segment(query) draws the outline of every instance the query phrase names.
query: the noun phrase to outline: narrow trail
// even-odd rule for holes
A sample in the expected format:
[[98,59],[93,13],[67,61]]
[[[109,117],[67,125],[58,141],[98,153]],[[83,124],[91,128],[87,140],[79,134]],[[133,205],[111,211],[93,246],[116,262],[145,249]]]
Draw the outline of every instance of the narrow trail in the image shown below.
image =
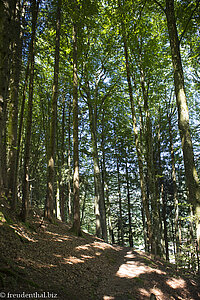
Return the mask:
[[36,217],[29,227],[19,223],[8,224],[3,222],[0,226],[0,243],[1,247],[0,274],[0,281],[1,287],[0,291],[8,295],[8,293],[32,293],[32,299],[45,299],[72,300],[136,300],[149,299],[151,293],[154,293],[158,299],[167,300],[174,299],[185,300],[200,299],[200,287],[196,281],[188,276],[184,277],[177,273],[173,265],[158,260],[154,260],[146,254],[129,248],[125,248],[117,246],[112,246],[88,234],[84,233],[83,237],[78,238],[71,233],[68,226],[59,221],[55,224],[44,223],[39,227],[41,220]]

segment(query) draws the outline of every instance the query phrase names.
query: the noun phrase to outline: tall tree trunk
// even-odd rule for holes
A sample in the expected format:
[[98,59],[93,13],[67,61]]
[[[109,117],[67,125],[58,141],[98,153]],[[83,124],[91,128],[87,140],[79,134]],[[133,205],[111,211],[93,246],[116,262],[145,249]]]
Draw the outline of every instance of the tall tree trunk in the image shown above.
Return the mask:
[[175,168],[175,158],[173,141],[172,124],[171,125],[172,119],[171,121],[172,115],[173,114],[167,111],[167,115],[169,130],[170,151],[171,155],[172,176],[173,186],[173,188],[174,206],[175,212],[174,222],[175,224],[175,230],[176,250],[175,254],[176,262],[177,264],[179,260],[180,249],[181,241],[181,229],[179,219],[179,205],[177,189],[176,169]]
[[10,81],[10,99],[9,108],[8,131],[8,190],[9,198],[11,202],[12,209],[15,210],[16,206],[16,189],[17,177],[16,179],[17,174],[16,170],[17,148],[17,137],[18,115],[18,101],[19,83],[21,70],[22,48],[22,34],[20,28],[20,14],[21,12],[20,1],[18,0],[16,4],[14,20],[13,41],[14,41],[13,46],[13,58],[12,56],[13,62],[11,68],[12,69]]
[[62,111],[62,125],[61,142],[61,173],[60,190],[60,211],[61,219],[64,223],[65,219],[65,190],[64,177],[65,159],[65,154],[64,156],[65,150],[65,99],[63,95],[63,99],[62,104],[63,104]]
[[174,83],[175,87],[176,101],[178,109],[178,119],[179,129],[182,145],[183,154],[184,160],[185,173],[186,181],[189,192],[189,202],[192,204],[196,220],[197,242],[199,248],[200,240],[200,191],[199,180],[195,165],[193,148],[192,141],[190,133],[189,118],[189,114],[185,91],[183,70],[180,51],[180,44],[178,36],[176,22],[174,6],[174,0],[166,0],[166,9],[167,23],[170,42],[172,59],[174,72]]
[[25,144],[24,155],[23,177],[22,188],[22,202],[21,217],[24,222],[26,221],[28,215],[29,197],[29,170],[30,152],[31,140],[32,118],[33,99],[34,79],[34,65],[35,43],[36,27],[39,4],[39,0],[36,4],[36,0],[33,0],[31,4],[32,4],[32,30],[30,48],[30,72],[29,91],[28,106],[28,110],[26,124]]
[[129,243],[130,247],[133,247],[133,240],[132,229],[131,214],[131,209],[130,198],[130,194],[129,179],[128,168],[127,159],[126,162],[126,176],[127,192],[127,196],[128,208],[128,212],[129,228]]
[[192,207],[190,204],[190,218],[189,222],[188,239],[189,254],[188,252],[189,260],[189,264],[188,268],[190,268],[190,264],[193,272],[197,271],[196,270],[196,262],[195,251],[196,245],[194,237],[195,236],[194,233],[193,219],[194,217]]
[[55,53],[54,72],[53,89],[51,109],[50,136],[48,154],[48,158],[47,181],[47,193],[44,213],[45,217],[51,220],[53,217],[54,211],[53,213],[54,207],[54,176],[55,170],[54,172],[55,156],[55,145],[56,133],[57,111],[58,88],[59,65],[60,32],[61,22],[61,0],[57,0],[57,6],[56,29],[56,36]]
[[60,177],[57,173],[57,177],[58,177],[56,181],[56,195],[55,199],[56,197],[55,204],[55,215],[57,219],[62,220],[61,213],[60,198]]
[[9,83],[9,79],[10,71],[9,73],[10,59],[10,54],[11,56],[10,47],[14,41],[12,41],[13,37],[12,30],[14,30],[13,25],[13,18],[16,4],[16,0],[0,0],[0,195],[5,194],[7,187],[7,176],[6,153],[6,127],[7,105],[8,87]]
[[[144,240],[145,248],[145,252],[150,252],[150,249],[152,249],[152,245],[149,243],[148,232],[148,228],[146,219],[148,219],[144,216],[146,216],[145,211],[144,205],[144,201],[142,201],[141,206],[141,211],[143,224]],[[138,106],[139,104],[139,114],[140,132],[139,138],[140,142],[140,145],[144,144],[143,143],[144,125],[143,117],[142,112],[142,111],[139,94],[138,94],[137,90],[137,86],[135,78],[135,76],[133,76],[134,80],[134,86],[136,91]],[[147,199],[145,199],[147,203],[147,207],[149,207],[149,200],[147,196],[147,193],[143,194],[145,195],[143,196],[147,198]],[[141,150],[140,148],[140,152],[142,152]],[[143,165],[142,168],[143,170]],[[143,179],[144,181],[144,178]]]
[[91,137],[93,154],[94,170],[94,175],[95,195],[95,205],[96,225],[96,233],[98,237],[102,237],[106,242],[107,239],[107,230],[106,226],[105,209],[105,205],[103,197],[102,186],[101,175],[100,170],[98,153],[97,144],[96,119],[94,115],[94,113],[91,102],[91,99],[88,100],[89,115],[90,123]]
[[115,243],[115,239],[113,227],[112,221],[111,210],[111,205],[109,197],[109,191],[107,183],[105,189],[106,193],[105,194],[107,206],[108,214],[108,222],[109,234],[111,243],[113,244]]
[[81,214],[81,221],[80,222],[81,226],[82,226],[84,218],[84,214],[86,205],[87,192],[88,188],[88,180],[85,184],[84,182],[84,186],[85,194],[84,192],[83,202]]
[[152,225],[151,218],[149,210],[148,200],[145,188],[145,183],[143,169],[143,162],[142,155],[139,142],[137,126],[136,121],[136,116],[133,97],[132,85],[131,80],[129,63],[128,50],[126,36],[125,27],[123,22],[121,20],[122,27],[122,31],[124,47],[124,50],[126,65],[127,80],[128,84],[130,101],[132,114],[133,129],[134,133],[136,150],[138,162],[140,178],[140,182],[141,194],[142,202],[144,209],[147,222],[147,240],[151,252],[152,252],[153,248],[153,242],[152,237],[153,239],[152,230]]
[[[30,60],[31,50],[30,52],[31,46],[31,42],[30,40],[29,48],[28,59],[26,68],[25,72],[24,87],[23,85],[22,100],[20,109],[19,120],[18,128],[17,141],[16,161],[15,173],[14,182],[15,183],[13,183],[15,191],[13,191],[17,193],[18,175],[19,160],[21,145],[22,130],[24,117],[24,113],[26,97],[26,93],[29,79],[30,67]],[[23,5],[22,8],[22,26],[25,26],[25,5]],[[23,46],[23,32],[21,32],[21,46]]]
[[148,94],[147,89],[145,86],[145,82],[143,70],[141,65],[140,64],[141,81],[141,85],[144,103],[144,110],[146,119],[145,134],[146,159],[147,163],[147,178],[148,182],[151,205],[153,223],[152,234],[153,232],[152,245],[152,252],[153,254],[161,256],[162,255],[161,238],[161,225],[160,221],[159,202],[159,196],[157,192],[156,185],[155,169],[153,155],[153,148],[152,127],[149,110],[148,103]]
[[24,112],[26,97],[26,93],[28,84],[29,74],[29,66],[30,62],[28,60],[25,75],[25,81],[22,96],[22,101],[20,110],[19,121],[18,131],[17,144],[16,162],[15,172],[15,176],[14,178],[15,182],[13,184],[15,185],[16,193],[17,193],[18,172],[19,166],[19,162],[21,143],[22,131],[24,116]]
[[102,186],[103,200],[104,204],[106,199],[107,209],[108,225],[110,240],[114,245],[114,235],[112,223],[111,212],[111,206],[109,196],[109,190],[107,180],[106,164],[105,145],[105,110],[103,105],[102,120],[102,130],[101,139],[102,157]]
[[149,247],[147,246],[149,246],[147,242],[147,229],[145,216],[144,209],[142,205],[142,202],[141,204],[141,212],[142,218],[143,228],[144,242],[145,252],[149,252]]
[[70,96],[69,102],[69,106],[68,113],[69,111],[68,120],[68,159],[67,157],[68,169],[69,174],[68,183],[68,219],[70,223],[72,220],[72,209],[71,192],[71,98]]
[[167,227],[168,229],[167,222],[167,211],[166,213],[167,209],[166,196],[166,192],[164,188],[164,183],[162,183],[161,187],[162,203],[162,217],[164,225],[164,234],[165,248],[165,252],[166,260],[169,261],[169,249],[168,236],[168,232]]
[[119,207],[119,224],[120,238],[120,242],[123,247],[124,245],[124,233],[123,222],[122,209],[122,205],[121,188],[120,174],[119,165],[119,160],[118,155],[116,152],[117,162],[117,175],[118,187],[118,191]]
[[74,203],[74,207],[73,224],[72,229],[77,235],[81,235],[80,218],[80,199],[79,178],[79,157],[78,136],[78,86],[77,65],[77,25],[75,22],[73,25],[73,160],[74,166],[73,183]]
[[103,190],[101,174],[99,161],[99,157],[97,143],[97,101],[98,85],[98,81],[96,84],[94,101],[91,97],[89,82],[87,80],[86,87],[87,101],[89,113],[89,121],[91,136],[92,152],[93,158],[94,172],[94,176],[95,198],[95,204],[96,226],[96,234],[98,237],[102,237],[106,242],[107,240],[107,231],[106,218],[105,203],[103,195]]

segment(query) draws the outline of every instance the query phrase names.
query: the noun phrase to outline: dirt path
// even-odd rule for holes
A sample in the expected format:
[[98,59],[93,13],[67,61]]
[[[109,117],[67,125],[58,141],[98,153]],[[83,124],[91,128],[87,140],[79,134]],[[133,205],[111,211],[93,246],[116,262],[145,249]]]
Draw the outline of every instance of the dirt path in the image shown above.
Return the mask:
[[[181,300],[195,300],[200,299],[200,287],[194,279],[183,278],[175,271],[174,266],[160,261],[153,260],[145,254],[137,252],[132,249],[109,245],[98,239],[87,234],[80,238],[73,236],[70,232],[68,226],[60,222],[54,225],[46,223],[39,227],[40,220],[36,219],[29,228],[19,223],[13,224],[3,223],[0,227],[1,263],[0,264],[0,282],[1,284],[0,295],[7,296],[14,293],[33,293],[28,299],[86,300],[123,300],[134,299],[136,300],[149,299],[152,292],[161,300],[177,299]],[[24,299],[25,297],[18,298],[16,299]]]

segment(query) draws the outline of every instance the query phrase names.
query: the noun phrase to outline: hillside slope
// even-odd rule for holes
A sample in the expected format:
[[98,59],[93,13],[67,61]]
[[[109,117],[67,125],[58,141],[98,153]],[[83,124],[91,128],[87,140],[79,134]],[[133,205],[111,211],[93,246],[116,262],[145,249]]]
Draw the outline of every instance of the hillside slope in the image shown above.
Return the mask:
[[[0,260],[0,297],[5,299],[8,298],[22,299],[26,298],[31,299],[88,300],[96,299],[107,300],[149,299],[152,292],[160,299],[166,300],[173,299],[182,299],[186,300],[199,299],[200,295],[200,287],[195,279],[190,276],[181,276],[177,273],[172,265],[159,261],[154,260],[144,253],[138,252],[130,248],[124,248],[117,246],[112,246],[99,239],[84,233],[83,237],[77,237],[72,234],[66,224],[58,221],[54,224],[42,222],[38,215],[29,222],[29,226],[21,223],[10,220],[5,221],[1,213],[0,232],[0,243],[1,247]],[[15,293],[20,295],[11,296]]]

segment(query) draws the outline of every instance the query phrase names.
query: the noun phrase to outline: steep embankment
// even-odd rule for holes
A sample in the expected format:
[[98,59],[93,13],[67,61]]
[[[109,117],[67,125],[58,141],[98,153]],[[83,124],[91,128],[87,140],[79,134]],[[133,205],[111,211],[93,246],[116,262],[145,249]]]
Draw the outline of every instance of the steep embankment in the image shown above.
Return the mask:
[[157,299],[199,299],[198,291],[200,290],[194,278],[184,277],[177,273],[172,265],[159,261],[154,260],[144,253],[137,252],[129,248],[124,248],[107,244],[101,240],[87,234],[80,238],[73,236],[70,232],[68,226],[59,221],[55,224],[51,224],[44,222],[41,225],[41,220],[38,216],[34,216],[28,226],[12,220],[7,217],[7,221],[4,221],[1,213],[0,238],[1,251],[0,258],[0,297],[6,299],[20,299],[18,295],[13,296],[12,294],[21,294],[21,299],[35,299],[82,300],[102,299],[103,300],[149,299],[151,293],[157,294]]

